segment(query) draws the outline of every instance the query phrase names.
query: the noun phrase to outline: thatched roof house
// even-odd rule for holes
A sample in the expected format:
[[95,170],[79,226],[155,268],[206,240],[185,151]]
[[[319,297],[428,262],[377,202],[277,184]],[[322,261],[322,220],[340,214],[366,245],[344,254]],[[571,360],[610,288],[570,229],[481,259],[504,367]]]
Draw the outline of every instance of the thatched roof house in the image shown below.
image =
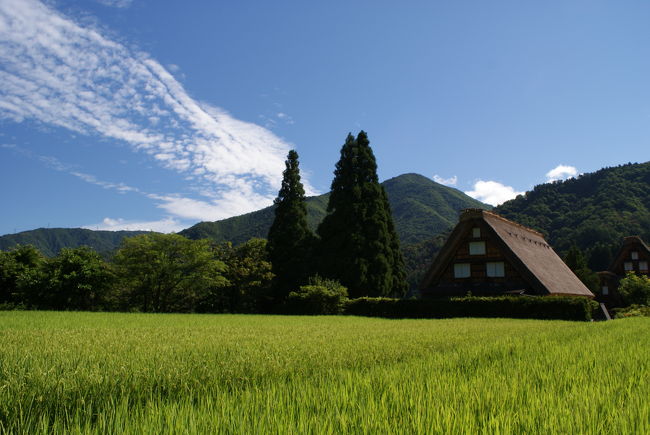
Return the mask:
[[537,295],[581,296],[590,297],[594,296],[576,276],[548,244],[541,233],[506,219],[494,213],[479,209],[467,209],[462,212],[458,223],[422,281],[420,288],[423,297],[464,295],[470,292],[474,295],[522,294]]
[[609,271],[619,276],[623,276],[628,272],[634,272],[641,275],[649,275],[649,270],[648,266],[650,262],[650,249],[639,236],[629,236],[624,238],[623,243],[608,270]]
[[600,293],[597,300],[608,304],[608,306],[621,306],[623,302],[618,292],[619,281],[629,272],[633,272],[639,275],[643,275],[650,276],[649,263],[650,265],[650,249],[639,236],[629,236],[624,238],[623,243],[608,270],[599,272],[598,273],[600,280]]

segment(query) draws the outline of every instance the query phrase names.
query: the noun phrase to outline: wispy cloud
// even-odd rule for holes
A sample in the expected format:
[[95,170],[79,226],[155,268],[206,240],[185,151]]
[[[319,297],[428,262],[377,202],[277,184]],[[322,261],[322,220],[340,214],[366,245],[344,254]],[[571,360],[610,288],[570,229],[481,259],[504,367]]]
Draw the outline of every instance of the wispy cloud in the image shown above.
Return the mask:
[[547,182],[550,182],[559,180],[563,180],[569,178],[574,177],[578,175],[578,171],[576,167],[560,164],[546,174]]
[[[128,143],[134,151],[146,153],[161,166],[188,176],[207,197],[196,201],[210,205],[191,214],[197,219],[222,218],[251,211],[270,203],[277,192],[284,167],[284,159],[291,146],[268,130],[255,124],[235,119],[223,109],[194,100],[168,70],[145,53],[136,51],[106,37],[95,29],[80,25],[37,0],[1,0],[0,5],[0,117],[18,122],[29,119],[88,135],[93,135]],[[178,201],[169,199],[166,207],[173,210]],[[308,194],[316,193],[306,179],[305,186]],[[130,2],[111,1],[112,5],[125,4]],[[165,194],[159,198],[176,198]]]
[[436,174],[432,177],[434,181],[440,184],[451,186],[455,186],[457,183],[457,176],[453,176],[449,178],[444,178]]
[[[122,182],[102,180],[93,175],[80,171],[77,167],[61,161],[55,157],[36,154],[29,150],[18,146],[12,146],[11,151],[21,154],[28,158],[36,160],[51,169],[69,174],[87,183],[122,194],[134,193],[155,201],[156,207],[168,212],[167,216],[159,222],[169,223],[172,219],[178,229],[186,228],[195,220],[206,220],[210,221],[223,219],[230,216],[224,214],[223,208],[217,203],[208,199],[204,200],[194,199],[178,194],[161,194],[148,192]],[[238,191],[252,188],[243,181],[241,188],[232,190],[219,197],[228,201],[231,205],[230,209],[245,210],[251,206],[251,197],[254,202],[254,211],[269,205],[266,197],[250,192],[244,197],[240,197]],[[97,227],[106,228],[98,224],[88,225],[88,229]],[[203,196],[212,196],[214,192],[203,192]],[[131,225],[134,221],[124,221]]]
[[106,6],[121,8],[126,8],[130,6],[133,2],[133,0],[96,0],[97,2]]
[[118,231],[122,230],[135,231],[152,231],[166,233],[178,232],[186,227],[176,220],[170,217],[159,220],[149,221],[136,221],[126,220],[122,218],[112,218],[106,217],[100,223],[84,226],[84,228],[95,230],[99,230]]
[[480,201],[491,205],[496,206],[508,200],[515,198],[516,196],[525,193],[516,191],[513,187],[505,185],[495,181],[488,181],[478,180],[474,185],[473,190],[464,192],[467,195]]
[[280,112],[276,113],[277,118],[283,121],[287,124],[292,125],[295,123],[292,117],[289,115],[283,112]]

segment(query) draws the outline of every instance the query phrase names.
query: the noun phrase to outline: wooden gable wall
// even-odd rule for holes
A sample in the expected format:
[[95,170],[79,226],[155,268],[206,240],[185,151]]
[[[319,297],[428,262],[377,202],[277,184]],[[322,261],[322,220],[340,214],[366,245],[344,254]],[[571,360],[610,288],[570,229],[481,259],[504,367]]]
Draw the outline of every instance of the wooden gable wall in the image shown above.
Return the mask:
[[[482,221],[472,221],[467,223],[463,232],[456,243],[456,249],[441,275],[436,287],[435,294],[456,295],[465,295],[469,290],[475,295],[487,294],[491,295],[503,293],[510,291],[524,290],[528,287],[524,279],[510,262],[492,229]],[[488,262],[502,262],[504,266],[504,277],[488,277],[487,272],[487,266]],[[470,264],[470,276],[466,278],[456,278],[454,271],[455,264]],[[470,246],[471,242],[485,242],[485,254],[470,254]],[[474,237],[473,228],[480,228],[480,237]]]
[[[633,272],[639,275],[643,275],[650,276],[650,270],[647,269],[650,264],[650,253],[646,245],[637,236],[632,237],[626,237],[616,257],[607,271],[598,272],[600,284],[597,300],[606,304],[611,307],[623,306],[624,302],[618,291],[620,280],[629,272]],[[628,268],[625,267],[627,262]],[[632,254],[636,251],[636,255]]]
[[[644,244],[640,242],[632,241],[623,245],[610,270],[614,274],[621,277],[625,276],[628,271],[634,272],[638,274],[642,274],[648,276],[650,272],[648,269],[650,262],[650,254]],[[636,258],[634,258],[633,253],[636,253]],[[626,263],[630,268],[629,270],[626,267]]]

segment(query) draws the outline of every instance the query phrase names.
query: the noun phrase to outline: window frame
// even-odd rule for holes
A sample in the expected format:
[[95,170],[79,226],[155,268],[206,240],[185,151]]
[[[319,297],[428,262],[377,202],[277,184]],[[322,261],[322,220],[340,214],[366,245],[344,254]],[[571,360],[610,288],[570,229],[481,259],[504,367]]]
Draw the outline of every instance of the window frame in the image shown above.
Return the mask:
[[[485,241],[471,241],[473,242],[469,242],[469,255],[486,255],[487,250],[486,243]],[[482,247],[477,252],[475,248],[474,251],[472,247]]]
[[[486,262],[486,276],[490,278],[501,278],[505,277],[505,261],[497,261],[495,262]],[[498,269],[500,265],[500,270]],[[492,266],[492,271],[490,270]],[[497,273],[500,272],[500,274]]]
[[[454,266],[453,275],[455,279],[461,279],[470,278],[471,276],[471,263],[454,263]],[[458,272],[462,270],[463,274]]]

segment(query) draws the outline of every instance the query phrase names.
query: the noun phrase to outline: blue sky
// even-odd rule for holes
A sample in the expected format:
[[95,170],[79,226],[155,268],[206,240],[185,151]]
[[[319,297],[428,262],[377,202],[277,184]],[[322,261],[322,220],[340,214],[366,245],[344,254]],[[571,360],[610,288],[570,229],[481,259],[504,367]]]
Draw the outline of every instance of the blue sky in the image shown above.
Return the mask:
[[420,173],[494,205],[544,182],[623,163],[648,161],[650,152],[650,2],[638,1],[477,2],[287,1],[55,0],[0,0],[0,235],[41,227],[86,227],[94,229],[149,229],[174,232],[202,220],[216,220],[269,206],[278,189],[287,150],[297,148],[308,192],[327,192],[341,145],[349,132],[367,131],[377,158],[381,180],[409,172]]

